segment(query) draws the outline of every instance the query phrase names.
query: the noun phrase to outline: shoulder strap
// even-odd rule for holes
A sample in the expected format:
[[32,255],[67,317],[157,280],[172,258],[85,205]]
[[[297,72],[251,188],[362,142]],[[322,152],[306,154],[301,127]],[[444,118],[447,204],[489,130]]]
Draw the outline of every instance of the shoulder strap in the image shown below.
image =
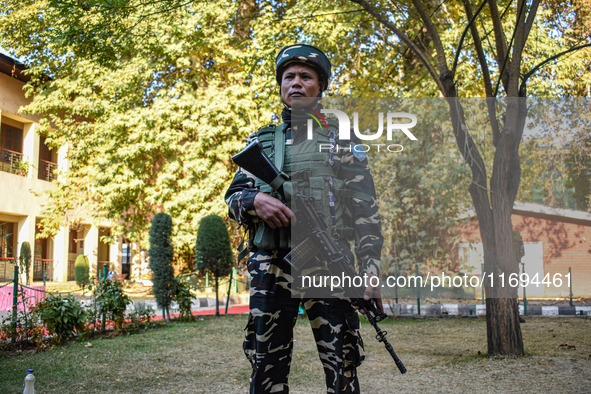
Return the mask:
[[274,158],[275,164],[279,171],[283,171],[284,162],[285,154],[285,144],[286,140],[285,133],[285,129],[287,125],[285,123],[280,126],[276,126],[274,130],[275,135],[274,136],[275,157]]

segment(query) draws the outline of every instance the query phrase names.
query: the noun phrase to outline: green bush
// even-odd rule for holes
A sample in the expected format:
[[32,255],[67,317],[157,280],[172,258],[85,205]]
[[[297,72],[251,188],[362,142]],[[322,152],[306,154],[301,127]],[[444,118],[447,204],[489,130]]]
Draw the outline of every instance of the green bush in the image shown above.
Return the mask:
[[172,266],[173,254],[173,250],[171,242],[172,224],[172,220],[170,216],[161,212],[154,216],[149,233],[150,237],[149,261],[150,267],[153,273],[153,284],[152,291],[159,306],[165,309],[168,322],[170,318],[169,308],[174,298],[176,287],[176,283],[174,275],[174,270]]
[[153,308],[142,303],[135,304],[134,310],[129,314],[129,318],[130,322],[128,328],[127,326],[128,333],[135,333],[139,332],[141,328],[148,330],[151,326],[151,321],[155,314]]
[[21,244],[19,260],[19,267],[20,271],[25,273],[26,284],[29,284],[29,274],[31,259],[31,250],[29,242],[26,241]]
[[190,290],[191,285],[183,282],[179,279],[177,279],[175,301],[177,302],[179,309],[179,321],[193,321],[194,319],[191,309],[194,297]]
[[99,315],[104,315],[109,320],[113,321],[117,330],[122,330],[126,308],[131,302],[130,298],[123,291],[122,284],[118,281],[106,280],[102,280],[94,287],[93,292],[94,301]]
[[90,270],[89,261],[87,255],[80,254],[76,257],[74,270],[75,274],[75,278],[76,284],[84,289],[88,284],[90,280],[89,278]]
[[223,219],[217,215],[210,215],[203,218],[200,223],[196,242],[195,255],[195,267],[203,273],[208,271],[214,276],[215,280],[216,304],[216,316],[219,316],[219,278],[229,275],[232,271],[233,263],[234,265],[230,240],[226,225]]
[[75,299],[72,295],[64,296],[48,295],[45,300],[37,304],[36,309],[39,313],[41,319],[51,334],[56,334],[57,343],[61,343],[65,339],[78,333],[84,332],[86,320],[86,313],[80,302]]

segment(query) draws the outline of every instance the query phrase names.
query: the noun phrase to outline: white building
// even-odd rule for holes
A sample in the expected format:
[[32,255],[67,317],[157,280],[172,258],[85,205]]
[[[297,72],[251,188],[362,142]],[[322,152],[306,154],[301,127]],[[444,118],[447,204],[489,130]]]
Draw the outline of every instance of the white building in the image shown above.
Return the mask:
[[109,234],[110,229],[106,226],[100,226],[89,220],[75,227],[63,227],[55,237],[48,239],[36,239],[44,201],[44,192],[54,187],[52,183],[59,174],[67,170],[68,166],[65,146],[58,150],[49,149],[45,142],[45,137],[39,134],[39,117],[21,114],[18,110],[30,102],[24,95],[23,87],[28,80],[27,76],[22,73],[24,66],[8,56],[0,54],[0,218],[0,281],[4,282],[12,279],[14,270],[14,258],[18,257],[22,243],[28,241],[31,246],[34,261],[31,265],[30,277],[31,281],[42,281],[45,274],[48,281],[64,282],[74,280],[74,262],[77,255],[83,253],[88,256],[91,266],[91,276],[97,276],[97,271],[107,262],[119,273],[129,274],[131,258],[129,244],[120,242],[108,245],[101,241],[101,237]]

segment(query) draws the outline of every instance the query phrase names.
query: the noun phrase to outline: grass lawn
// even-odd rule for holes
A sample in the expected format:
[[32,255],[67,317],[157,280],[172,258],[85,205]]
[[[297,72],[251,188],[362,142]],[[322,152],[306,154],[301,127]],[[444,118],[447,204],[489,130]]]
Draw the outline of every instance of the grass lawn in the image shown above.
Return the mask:
[[[401,376],[383,345],[375,342],[372,326],[364,324],[366,359],[359,371],[363,393],[391,393],[397,391],[455,392],[460,391],[513,391],[588,392],[591,382],[591,320],[577,317],[559,318],[528,318],[522,326],[527,356],[522,358],[489,358],[482,355],[486,350],[486,327],[484,319],[449,318],[434,320],[403,320],[382,322],[381,327],[391,333],[387,336],[409,371]],[[209,317],[194,323],[173,323],[164,328],[129,336],[101,339],[83,342],[34,354],[25,354],[0,361],[0,393],[22,393],[27,368],[35,369],[37,393],[79,393],[92,392],[115,393],[247,393],[250,367],[242,352],[242,330],[246,322],[246,315],[217,318]],[[325,393],[323,374],[307,320],[300,319],[296,327],[294,357],[290,379],[291,393]]]

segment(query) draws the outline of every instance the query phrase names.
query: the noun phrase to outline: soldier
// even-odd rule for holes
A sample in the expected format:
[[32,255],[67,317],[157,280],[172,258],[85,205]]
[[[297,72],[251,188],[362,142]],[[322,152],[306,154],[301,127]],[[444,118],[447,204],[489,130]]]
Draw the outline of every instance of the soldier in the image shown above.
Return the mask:
[[[290,266],[282,259],[290,250],[290,226],[294,221],[294,214],[280,194],[245,170],[239,168],[225,196],[231,218],[249,230],[249,255],[248,268],[251,278],[250,312],[245,334],[244,352],[254,368],[250,379],[250,393],[288,392],[288,379],[293,343],[293,329],[301,302],[309,318],[326,378],[327,391],[345,393],[360,392],[356,369],[365,358],[357,311],[352,307],[349,298],[300,298],[292,286],[293,277]],[[296,107],[318,111],[321,107],[318,100],[326,89],[331,75],[331,64],[323,52],[311,45],[292,45],[282,49],[276,59],[276,78],[284,107],[282,113],[283,126],[270,125],[259,129],[251,138],[258,138],[268,156],[273,158],[277,167],[289,176],[293,169],[307,169],[305,179],[299,183],[299,188],[310,193],[310,184],[316,184],[315,207],[330,225],[332,235],[343,241],[355,241],[355,254],[363,272],[370,276],[379,276],[381,247],[383,242],[374,187],[365,155],[346,149],[290,155],[291,150],[302,140],[302,132],[298,133],[292,109]],[[351,141],[337,141],[336,135],[338,128],[330,125],[327,133],[315,133],[335,146]],[[366,299],[374,298],[381,309],[380,288],[368,286],[363,294]],[[314,171],[309,165],[316,161],[329,163],[330,171]]]

